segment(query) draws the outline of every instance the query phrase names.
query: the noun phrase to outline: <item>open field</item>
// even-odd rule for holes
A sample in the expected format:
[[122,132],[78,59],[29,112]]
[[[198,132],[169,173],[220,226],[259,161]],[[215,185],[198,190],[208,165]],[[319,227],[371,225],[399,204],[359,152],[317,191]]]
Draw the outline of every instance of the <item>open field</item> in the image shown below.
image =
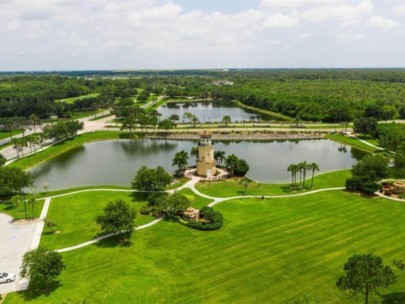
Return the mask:
[[[20,219],[25,219],[25,206],[22,200],[17,206],[12,205],[8,205],[4,202],[0,202],[0,213],[4,213],[8,214],[17,220]],[[28,218],[32,218],[32,214],[34,213],[34,218],[38,218],[41,212],[44,202],[43,200],[37,200],[33,206],[28,203],[29,194],[25,197],[27,198],[27,202],[26,206],[27,210],[27,214]]]
[[[224,226],[220,231],[205,232],[190,229],[173,222],[163,221],[152,227],[134,233],[131,247],[119,246],[114,238],[74,251],[63,253],[66,268],[60,277],[60,287],[49,294],[32,296],[27,292],[11,294],[6,298],[5,304],[22,303],[26,298],[32,303],[60,303],[69,299],[76,302],[103,303],[269,303],[279,304],[292,303],[295,298],[308,294],[323,303],[338,304],[348,304],[363,303],[363,296],[352,297],[339,291],[335,284],[339,276],[343,274],[343,265],[352,254],[371,252],[381,256],[386,263],[392,266],[391,260],[403,258],[405,248],[403,223],[405,219],[405,204],[381,199],[367,199],[341,190],[295,198],[271,199],[262,200],[254,199],[227,201],[215,207],[224,214]],[[398,282],[381,292],[385,304],[404,303],[405,272],[396,271]],[[375,294],[369,303],[381,302],[381,297]]]
[[64,103],[71,104],[75,102],[73,101],[84,99],[96,97],[100,95],[100,93],[90,93],[92,94],[78,96],[76,97],[67,98],[61,99],[56,100],[56,102],[61,102],[63,101]]
[[[208,182],[196,184],[196,188],[202,193],[214,197],[229,197],[245,195],[279,195],[302,192],[307,190],[296,191],[292,192],[289,184],[269,184],[252,182],[245,190],[239,183],[240,179],[231,179],[226,181],[216,182]],[[329,187],[344,187],[346,179],[351,177],[350,169],[321,174],[314,177],[314,186],[313,190],[326,188]],[[310,187],[311,183],[311,173],[307,174],[306,186]]]
[[53,234],[49,229],[45,229],[40,245],[52,249],[57,249],[72,246],[95,238],[100,231],[100,227],[96,223],[95,219],[97,215],[103,214],[103,207],[110,201],[114,201],[121,199],[128,203],[137,210],[137,216],[135,221],[136,225],[141,225],[153,220],[153,217],[141,215],[139,212],[140,207],[146,203],[146,195],[137,193],[125,192],[100,191],[98,192],[86,192],[52,199],[47,217],[49,219],[57,225],[53,230],[61,232],[57,234]]

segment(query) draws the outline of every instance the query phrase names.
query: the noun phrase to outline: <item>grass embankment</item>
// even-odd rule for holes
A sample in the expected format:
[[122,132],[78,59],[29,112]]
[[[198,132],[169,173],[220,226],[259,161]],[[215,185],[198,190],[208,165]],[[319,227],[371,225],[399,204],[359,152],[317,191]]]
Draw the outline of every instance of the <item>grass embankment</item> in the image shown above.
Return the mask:
[[[229,197],[245,195],[277,195],[292,194],[311,191],[309,188],[311,184],[310,172],[306,177],[310,176],[306,181],[305,187],[309,187],[306,190],[292,191],[290,185],[291,184],[272,184],[258,183],[254,182],[250,183],[247,189],[243,188],[240,184],[238,179],[234,179],[217,182],[205,182],[196,184],[196,188],[202,193],[214,197]],[[350,170],[342,170],[321,174],[314,177],[314,187],[312,190],[334,187],[344,187],[346,179],[351,177]]]
[[24,170],[28,169],[33,166],[57,156],[69,150],[88,142],[103,140],[117,139],[126,137],[128,133],[105,131],[98,131],[93,133],[85,133],[66,140],[51,146],[43,151],[37,153],[23,158],[12,163],[10,166],[18,167]]
[[[95,220],[96,216],[103,213],[103,209],[109,201],[114,201],[118,199],[122,199],[128,203],[138,211],[142,205],[146,203],[146,199],[147,195],[142,193],[105,191],[97,192],[86,192],[52,199],[47,217],[49,219],[57,225],[53,230],[58,231],[57,235],[47,228],[45,228],[40,244],[50,249],[57,249],[72,246],[95,238],[100,231],[100,227],[97,225]],[[145,216],[137,212],[136,225],[142,225],[154,219],[150,216]]]
[[343,144],[345,144],[353,147],[364,152],[371,153],[381,152],[382,150],[377,149],[362,142],[355,138],[342,135],[334,134],[330,134],[325,137],[327,138]]
[[278,113],[262,109],[250,106],[248,106],[239,101],[236,101],[235,99],[234,103],[238,106],[242,108],[246,109],[259,113],[273,117],[277,119],[277,120],[292,121],[293,119],[291,117]]
[[[60,287],[49,294],[30,299],[30,303],[59,303],[68,299],[96,303],[267,303],[279,304],[290,303],[298,297],[308,294],[324,303],[339,303],[352,304],[364,302],[363,296],[354,297],[341,293],[336,287],[336,281],[343,272],[343,265],[352,254],[371,252],[382,257],[385,263],[391,265],[393,259],[401,259],[405,250],[403,223],[405,219],[405,204],[379,199],[367,199],[341,190],[295,198],[234,200],[220,204],[214,207],[224,215],[224,225],[221,230],[208,232],[193,230],[175,223],[163,221],[152,227],[134,233],[131,247],[117,246],[117,242],[111,239],[74,251],[62,253],[66,268],[60,277]],[[404,303],[403,289],[405,282],[405,272],[396,271],[398,282],[380,293],[383,295],[397,293],[398,303]],[[23,303],[28,292],[12,293],[6,299],[6,304]],[[381,300],[380,296],[374,295],[370,301]]]
[[63,101],[64,103],[71,104],[75,102],[76,100],[80,100],[90,98],[96,97],[100,95],[100,93],[90,93],[92,94],[83,95],[75,97],[60,99],[54,101],[57,102],[61,102]]

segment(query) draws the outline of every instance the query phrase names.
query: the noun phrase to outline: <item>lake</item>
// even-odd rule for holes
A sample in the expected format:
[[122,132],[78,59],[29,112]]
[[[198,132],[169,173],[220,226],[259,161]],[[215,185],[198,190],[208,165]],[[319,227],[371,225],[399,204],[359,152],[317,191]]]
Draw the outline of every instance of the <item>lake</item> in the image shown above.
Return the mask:
[[[47,181],[50,190],[54,190],[84,186],[101,185],[118,185],[129,186],[138,169],[144,165],[151,167],[161,166],[171,173],[176,169],[170,165],[175,154],[183,149],[189,153],[192,147],[196,145],[196,141],[186,140],[144,139],[142,140],[112,140],[88,143],[67,152],[35,167],[31,171],[33,175],[35,184],[40,187]],[[305,161],[318,163],[321,169],[318,173],[351,168],[364,154],[356,150],[329,140],[303,140],[301,141],[277,141],[261,142],[245,141],[233,142],[229,141],[215,142],[214,146],[215,150],[224,150],[227,155],[234,154],[246,160],[250,166],[249,177],[255,180],[271,183],[289,182],[291,176],[287,169],[290,164]],[[189,161],[190,165],[195,165],[194,159]]]
[[214,122],[221,122],[223,117],[227,115],[231,117],[232,122],[253,121],[258,121],[263,120],[267,121],[272,120],[276,120],[276,118],[251,111],[238,107],[235,103],[231,102],[201,102],[169,103],[158,108],[157,111],[162,114],[162,118],[167,118],[174,114],[179,115],[181,122],[189,122],[183,115],[187,112],[194,114],[201,123]]

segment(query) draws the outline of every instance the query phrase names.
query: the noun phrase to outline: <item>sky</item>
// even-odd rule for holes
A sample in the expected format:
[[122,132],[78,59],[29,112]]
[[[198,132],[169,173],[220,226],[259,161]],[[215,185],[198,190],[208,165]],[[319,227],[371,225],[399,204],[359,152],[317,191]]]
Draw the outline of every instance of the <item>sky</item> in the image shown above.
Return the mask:
[[312,68],[405,67],[405,0],[170,0],[0,0],[0,71],[73,70],[194,69],[259,68]]

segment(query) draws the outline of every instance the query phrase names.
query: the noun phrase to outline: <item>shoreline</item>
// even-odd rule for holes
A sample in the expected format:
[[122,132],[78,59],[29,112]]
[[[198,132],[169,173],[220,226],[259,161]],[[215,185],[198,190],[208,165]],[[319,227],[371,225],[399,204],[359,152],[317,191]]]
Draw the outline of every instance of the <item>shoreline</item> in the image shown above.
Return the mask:
[[[247,140],[297,140],[320,139],[324,139],[327,133],[321,132],[300,132],[294,133],[286,131],[274,131],[276,132],[262,131],[247,132],[237,131],[228,132],[224,131],[212,131],[212,140],[236,140],[240,141]],[[173,133],[161,134],[145,134],[143,138],[158,139],[166,139],[189,140],[196,140],[200,139],[200,132],[171,132]]]

